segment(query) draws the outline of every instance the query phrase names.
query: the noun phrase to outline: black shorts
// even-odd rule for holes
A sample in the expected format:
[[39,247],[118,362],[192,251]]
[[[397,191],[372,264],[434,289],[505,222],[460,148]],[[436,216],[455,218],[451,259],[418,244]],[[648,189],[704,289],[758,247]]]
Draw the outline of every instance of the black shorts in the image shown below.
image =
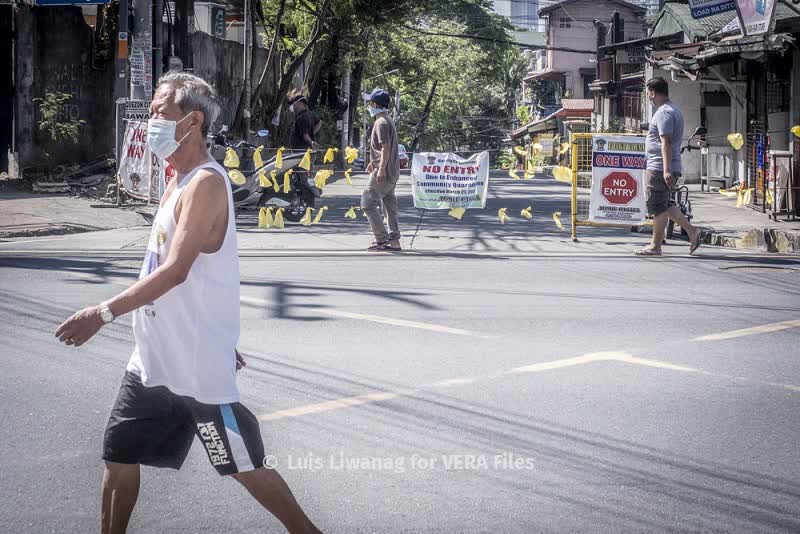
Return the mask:
[[228,475],[249,471],[262,466],[264,459],[264,449],[257,418],[239,402],[219,405],[201,403],[189,397],[176,395],[164,386],[148,387],[143,385],[139,376],[126,371],[105,431],[102,458],[109,463],[138,464],[179,469],[185,460],[195,435],[199,438],[210,461],[220,475]]
[[[675,205],[671,198],[672,190],[667,184],[662,171],[646,170],[646,205],[649,213],[654,216],[658,215],[668,210],[670,206]],[[675,179],[680,177],[681,173],[672,173]]]

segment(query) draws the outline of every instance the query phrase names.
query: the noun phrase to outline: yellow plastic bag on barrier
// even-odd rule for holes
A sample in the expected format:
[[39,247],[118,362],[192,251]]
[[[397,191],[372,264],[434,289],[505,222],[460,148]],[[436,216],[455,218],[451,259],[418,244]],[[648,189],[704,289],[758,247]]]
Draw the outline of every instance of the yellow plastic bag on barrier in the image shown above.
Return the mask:
[[746,190],[744,195],[743,204],[746,206],[750,204],[752,198],[752,194],[754,190],[755,189],[751,188]]
[[264,146],[259,146],[253,154],[254,169],[258,169],[264,166],[263,159],[261,153],[264,149]]
[[283,168],[283,153],[285,149],[285,147],[280,147],[277,151],[275,165],[275,169],[279,170]]
[[731,133],[726,137],[732,147],[737,151],[741,149],[744,144],[744,139],[741,133]]
[[533,218],[532,211],[532,206],[529,206],[528,208],[521,210],[520,215],[525,218],[529,220]]
[[740,208],[743,204],[744,195],[744,191],[743,189],[739,189],[737,196],[736,208]]
[[560,230],[563,230],[564,228],[560,218],[561,216],[561,212],[557,212],[553,213],[552,217],[555,223]]
[[291,191],[291,176],[294,172],[293,169],[288,169],[284,174],[283,187],[283,191],[286,195],[287,194]]
[[284,208],[278,208],[274,217],[273,228],[283,229],[285,225],[283,216]]
[[517,155],[521,157],[525,157],[526,155],[526,151],[523,147],[519,146],[514,146],[513,150]]
[[335,154],[338,153],[339,148],[328,148],[324,156],[323,161],[324,164],[333,163],[335,158]]
[[353,219],[357,219],[356,210],[360,208],[354,206],[349,209],[345,214],[345,218]]
[[329,170],[321,170],[316,173],[314,180],[315,186],[320,189],[323,189],[327,184],[327,180],[333,175],[333,171]]
[[351,175],[352,169],[348,168],[344,173],[346,181],[349,186],[353,186]]
[[226,168],[231,169],[239,168],[240,164],[239,158],[236,152],[232,147],[227,147],[226,153],[223,164]]
[[766,201],[769,206],[772,207],[774,199],[772,191],[768,188],[767,187],[766,194]]
[[568,183],[572,183],[572,172],[570,168],[562,166],[558,166],[553,169],[553,175],[556,180],[562,182]]
[[280,191],[280,187],[277,180],[277,171],[273,169],[270,173],[270,176],[274,190],[276,193]]
[[498,217],[501,223],[502,224],[506,224],[504,223],[510,219],[506,213],[507,208],[500,208],[498,211]]
[[521,179],[519,175],[513,169],[509,169],[508,175],[512,178],[516,180],[520,180]]
[[562,143],[559,149],[559,153],[560,155],[564,155],[569,149],[570,148],[570,144],[567,142],[563,142],[565,143]]
[[535,155],[537,155],[542,152],[543,148],[543,146],[539,143],[534,143],[532,147],[534,156]]
[[272,208],[262,207],[259,212],[258,225],[259,228],[268,229],[272,227],[274,222],[272,215]]
[[796,136],[796,137],[800,138],[800,125],[796,125],[791,128],[790,132]]
[[460,221],[465,213],[466,209],[462,207],[456,207],[451,209],[448,213],[449,216],[456,219]]
[[319,224],[321,220],[324,213],[328,210],[328,206],[323,206],[323,207],[319,209],[313,221],[313,225]]
[[528,169],[530,170],[525,171],[524,175],[524,179],[527,180],[529,180],[535,177],[535,171],[532,169]]
[[310,171],[311,167],[311,160],[312,150],[308,148],[298,166],[306,171]]
[[358,157],[359,155],[359,151],[355,148],[347,146],[345,150],[345,156],[348,164],[352,164]]
[[269,188],[273,186],[272,182],[268,179],[267,175],[262,171],[260,172],[259,173],[259,186],[264,189]]
[[228,172],[229,178],[232,183],[238,186],[244,185],[247,181],[245,176],[237,169],[229,169]]

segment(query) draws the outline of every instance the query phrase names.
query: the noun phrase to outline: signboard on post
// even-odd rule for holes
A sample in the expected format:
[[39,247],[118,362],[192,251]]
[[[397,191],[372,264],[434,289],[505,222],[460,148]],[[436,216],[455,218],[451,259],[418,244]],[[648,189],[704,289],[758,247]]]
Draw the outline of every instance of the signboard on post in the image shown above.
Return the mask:
[[592,177],[592,189],[589,208],[589,221],[597,223],[635,225],[644,223],[646,216],[644,173],[646,167],[645,138],[640,136],[618,136],[599,134],[593,136]]
[[489,152],[482,152],[465,159],[451,153],[414,153],[412,164],[412,191],[415,208],[433,209],[470,208],[485,208],[489,179]]
[[220,6],[211,6],[211,32],[214,37],[225,40],[226,36],[225,9]]
[[731,11],[736,10],[736,0],[689,0],[689,4],[691,12],[693,18],[698,19]]
[[744,36],[761,35],[769,31],[775,7],[776,0],[736,0],[737,11],[741,29]]
[[123,189],[132,197],[142,200],[151,200],[158,201],[163,190],[164,176],[164,170],[161,160],[151,153],[147,145],[147,121],[128,121],[122,147],[118,172]]
[[124,119],[127,121],[146,121],[149,119],[150,115],[149,109],[151,101],[149,100],[127,100],[125,106],[125,114]]

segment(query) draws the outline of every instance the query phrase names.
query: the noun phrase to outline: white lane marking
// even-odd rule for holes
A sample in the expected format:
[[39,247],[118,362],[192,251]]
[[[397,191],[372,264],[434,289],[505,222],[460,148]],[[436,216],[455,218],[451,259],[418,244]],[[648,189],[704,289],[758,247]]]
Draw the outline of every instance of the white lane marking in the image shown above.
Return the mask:
[[[366,321],[402,327],[419,329],[448,334],[464,336],[483,337],[479,334],[466,330],[433,324],[373,315],[355,313],[337,310],[322,308],[312,309],[316,313],[333,317]],[[272,304],[266,300],[243,296],[239,298],[242,303],[257,306],[268,306]]]
[[532,373],[584,364],[593,362],[613,360],[628,356],[624,353],[618,352],[600,352],[598,353],[592,353],[576,357],[544,362],[521,367],[514,368],[503,374]]
[[752,335],[775,332],[788,329],[796,328],[800,328],[800,320],[789,320],[786,321],[747,328],[703,336],[694,339],[694,341],[718,341],[732,339]]
[[436,382],[430,385],[432,387],[447,387],[459,385],[464,385],[472,383],[478,379],[472,378],[454,378],[456,379],[441,380],[443,381]]
[[652,367],[682,372],[700,372],[700,370],[695,368],[673,364],[666,362],[655,360],[636,357],[627,354],[621,353],[621,355],[613,359],[617,361],[639,365]]

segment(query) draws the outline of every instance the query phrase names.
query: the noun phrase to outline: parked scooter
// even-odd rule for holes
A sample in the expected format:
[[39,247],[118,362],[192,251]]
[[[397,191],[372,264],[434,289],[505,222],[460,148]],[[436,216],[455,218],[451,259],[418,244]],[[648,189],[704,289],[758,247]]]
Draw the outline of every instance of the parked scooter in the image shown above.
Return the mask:
[[[299,168],[299,164],[302,160],[305,153],[285,151],[282,157],[282,169],[276,170],[276,155],[266,161],[262,167],[254,168],[253,155],[257,147],[245,141],[234,142],[228,139],[224,130],[212,136],[211,149],[213,157],[222,165],[228,147],[235,150],[241,162],[239,170],[247,179],[243,185],[232,184],[233,198],[237,217],[242,210],[266,207],[284,208],[284,220],[295,222],[300,221],[308,208],[314,208],[317,199],[323,193],[314,184],[313,180],[305,170]],[[260,176],[262,172],[271,180],[271,171],[277,171],[276,179],[280,187],[276,193],[273,186],[262,188],[260,184]],[[284,174],[290,169],[294,170],[290,180],[290,191],[286,194],[283,188]],[[263,130],[258,133],[260,137],[266,137],[267,132]]]

